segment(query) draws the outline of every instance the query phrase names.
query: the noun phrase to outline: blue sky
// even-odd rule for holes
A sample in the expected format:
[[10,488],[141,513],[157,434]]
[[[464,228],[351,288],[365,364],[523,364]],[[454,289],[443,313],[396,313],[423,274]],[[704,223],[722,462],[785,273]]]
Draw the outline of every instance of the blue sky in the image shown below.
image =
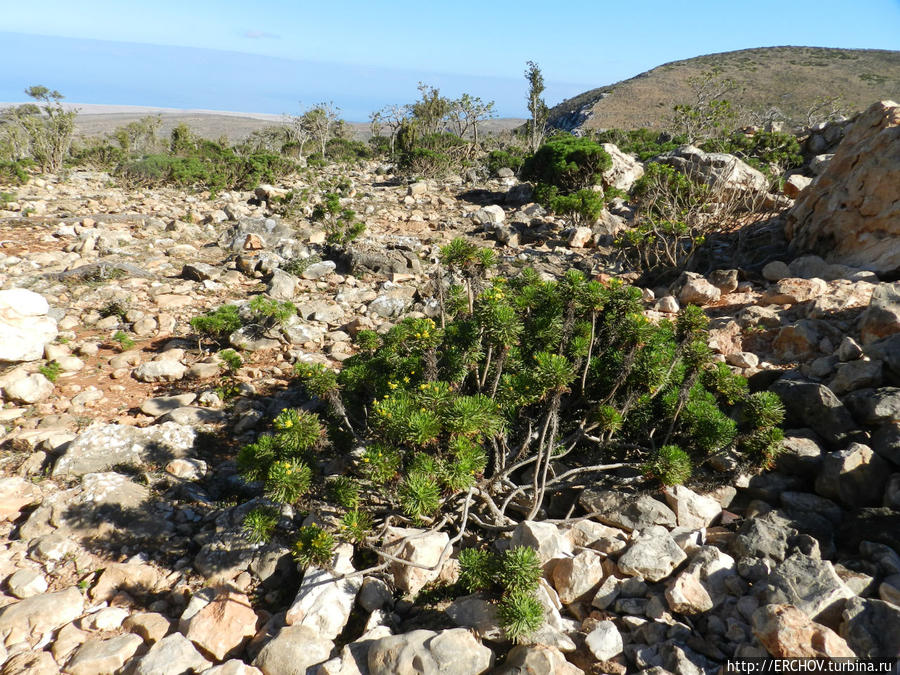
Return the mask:
[[538,61],[546,78],[548,103],[637,74],[662,63],[703,54],[760,46],[801,45],[859,48],[900,49],[900,0],[817,1],[639,0],[620,2],[569,0],[564,3],[501,0],[441,2],[430,0],[355,1],[259,0],[253,3],[227,0],[31,0],[0,0],[0,101],[22,100],[21,90],[36,82],[61,90],[70,101],[282,113],[323,100],[333,100],[350,120],[364,120],[368,112],[387,103],[413,101],[419,79],[436,85],[449,96],[466,91],[496,103],[503,116],[525,116],[523,71],[527,60]]

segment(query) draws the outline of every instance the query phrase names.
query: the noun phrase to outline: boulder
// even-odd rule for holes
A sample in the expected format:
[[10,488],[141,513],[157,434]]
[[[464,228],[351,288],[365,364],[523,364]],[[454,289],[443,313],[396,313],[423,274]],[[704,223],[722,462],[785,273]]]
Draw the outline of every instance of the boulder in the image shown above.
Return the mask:
[[229,590],[223,590],[216,595],[214,599],[190,617],[183,625],[185,636],[204,653],[210,655],[217,661],[223,660],[226,656],[236,654],[250,637],[256,634],[257,616],[251,605],[249,598],[244,594]]
[[494,671],[493,675],[583,675],[583,671],[567,661],[563,653],[554,647],[541,644],[533,645],[517,645],[509,653],[503,665]]
[[[864,346],[900,332],[900,281],[890,284],[879,284],[873,292],[869,303],[860,320],[860,337]],[[898,244],[898,265],[900,265],[900,244]],[[900,241],[900,229],[896,238]]]
[[829,628],[814,622],[804,613],[795,607],[783,604],[771,604],[760,608],[753,614],[753,632],[771,656],[779,658],[795,657],[819,658],[852,657],[856,656],[843,638]]
[[606,661],[622,653],[624,647],[622,636],[612,621],[606,620],[598,622],[595,626],[587,635],[585,639],[585,644],[588,649],[595,658],[600,661]]
[[828,292],[828,284],[820,278],[803,279],[797,278],[783,278],[775,283],[766,291],[761,300],[761,304],[792,305],[812,300]]
[[618,567],[621,572],[629,576],[639,576],[652,582],[657,582],[669,576],[687,557],[665,528],[660,526],[655,526],[634,533],[631,545],[618,560]]
[[568,239],[568,246],[571,248],[584,248],[590,244],[593,234],[591,228],[582,226],[573,229]]
[[680,290],[678,294],[678,300],[683,305],[689,304],[706,305],[718,300],[721,295],[721,291],[708,281],[701,275],[690,272],[684,272],[678,283]]
[[168,672],[177,673],[201,672],[213,664],[201,655],[190,641],[179,633],[173,633],[154,644],[144,656],[140,658],[134,670],[134,675],[157,675]]
[[828,386],[835,394],[840,395],[863,388],[879,386],[882,382],[883,376],[883,365],[881,361],[875,361],[859,359],[854,361],[850,361],[839,365],[833,379],[829,382]]
[[890,473],[890,466],[868,446],[857,443],[853,443],[843,450],[825,454],[821,468],[815,482],[815,489],[819,495],[839,502],[850,508],[879,505]]
[[602,173],[604,183],[624,192],[630,192],[635,182],[642,177],[645,173],[643,164],[634,157],[621,151],[615,144],[605,143],[601,146],[610,155],[613,165]]
[[79,617],[83,611],[84,601],[81,592],[74,586],[61,591],[37,595],[6,606],[0,609],[0,636],[7,645],[27,641],[33,644],[38,642],[42,637]]
[[105,639],[96,638],[87,640],[77,650],[69,661],[66,667],[66,673],[73,675],[112,675],[119,672],[122,667],[133,657],[139,648],[143,646],[143,641],[139,636],[132,634],[124,634]]
[[791,276],[791,272],[787,264],[782,261],[773,261],[766,264],[762,269],[761,274],[766,280],[776,282]]
[[678,171],[703,182],[711,188],[718,197],[723,200],[735,199],[739,200],[756,198],[765,194],[768,189],[768,181],[763,174],[732,155],[724,153],[707,153],[694,146],[688,145],[657,157],[656,161],[672,166]]
[[297,278],[292,275],[280,269],[275,269],[268,282],[266,293],[272,298],[278,300],[291,300],[296,293],[298,284]]
[[809,177],[798,174],[793,174],[785,180],[782,190],[783,194],[791,199],[797,199],[801,192],[812,183],[813,179]]
[[161,360],[147,362],[140,365],[133,371],[133,377],[139,381],[147,383],[168,382],[174,382],[183,378],[187,371],[187,366],[174,359],[159,359]]
[[681,485],[666,487],[663,491],[667,504],[675,512],[678,526],[696,529],[707,527],[721,514],[722,507],[714,498],[700,495]]
[[785,233],[795,251],[815,251],[828,260],[888,274],[896,274],[900,268],[900,202],[897,198],[897,186],[900,182],[900,106],[890,100],[874,104],[861,114],[849,129],[833,157],[814,182],[799,197],[787,217]]
[[463,628],[457,628],[436,632],[425,630],[415,630],[404,634],[384,637],[373,642],[368,652],[368,667],[371,675],[415,675],[421,673],[440,673],[444,675],[476,675],[487,672],[494,664],[494,656],[490,649],[480,644],[470,631]]
[[315,630],[307,626],[295,626],[282,627],[276,636],[265,644],[252,663],[265,675],[307,675],[307,669],[327,661],[333,648],[332,642],[317,635]]
[[4,387],[4,394],[10,400],[18,403],[29,404],[37,403],[46,399],[54,392],[54,384],[47,379],[43,374],[35,373],[14,380],[9,384]]
[[193,448],[196,434],[193,428],[170,422],[144,428],[138,428],[113,424],[94,424],[74,439],[54,466],[52,476],[81,476],[88,473],[105,471],[119,465],[141,468],[145,463],[164,464],[173,458],[188,456]]
[[32,291],[20,288],[0,290],[0,362],[34,361],[43,357],[45,346],[56,338],[58,333],[56,320],[48,317],[49,305],[42,296]]
[[781,378],[771,386],[770,390],[778,394],[785,406],[788,417],[813,430],[830,446],[840,446],[848,435],[857,428],[849,411],[833,392],[825,386],[814,382]]
[[560,601],[564,604],[571,604],[578,601],[591,599],[604,577],[603,559],[598,553],[588,550],[578,552],[574,557],[560,559],[552,570],[552,577],[553,585],[559,596]]
[[766,604],[787,604],[795,607],[811,619],[826,625],[837,626],[843,609],[847,599],[856,596],[837,575],[830,561],[825,561],[795,552],[775,569],[766,581],[763,597]]
[[700,614],[708,611],[713,608],[714,604],[712,599],[698,577],[693,574],[682,573],[671,582],[665,591],[665,595],[669,608],[676,613],[688,615]]
[[848,600],[842,614],[842,620],[839,631],[841,635],[859,658],[896,658],[898,646],[900,642],[900,607],[877,599],[869,599],[854,597]]
[[504,222],[506,217],[503,208],[497,205],[488,205],[477,210],[473,217],[476,222],[486,228],[491,228]]
[[535,549],[541,562],[546,570],[550,568],[550,561],[560,558],[572,556],[573,552],[571,540],[562,533],[556,525],[551,523],[535,521],[523,521],[516,526],[512,534],[509,546],[527,546]]
[[470,628],[475,631],[480,638],[497,641],[504,639],[504,633],[499,624],[496,605],[488,601],[479,593],[456,598],[445,611],[457,626]]
[[341,580],[341,576],[355,571],[351,561],[354,548],[349,544],[342,544],[336,549],[331,567],[327,570],[312,565],[306,569],[297,594],[284,619],[288,625],[301,625],[313,628],[320,637],[333,640],[340,634],[348,620],[362,581],[357,577]]
[[393,561],[388,568],[392,574],[395,587],[410,595],[416,595],[424,586],[437,578],[441,570],[439,563],[443,552],[449,541],[449,536],[444,532],[431,532],[426,534],[425,531],[412,528],[402,528],[390,527],[386,533],[384,551],[389,554],[400,559],[435,568],[428,569],[406,565]]
[[17,519],[24,508],[39,503],[42,497],[41,489],[33,483],[22,478],[12,476],[10,477],[0,478],[0,522],[13,521]]
[[580,494],[579,503],[588,513],[592,513],[596,519],[603,523],[629,531],[642,529],[656,525],[672,528],[677,525],[677,515],[664,504],[649,495],[627,496],[618,491],[587,488]]

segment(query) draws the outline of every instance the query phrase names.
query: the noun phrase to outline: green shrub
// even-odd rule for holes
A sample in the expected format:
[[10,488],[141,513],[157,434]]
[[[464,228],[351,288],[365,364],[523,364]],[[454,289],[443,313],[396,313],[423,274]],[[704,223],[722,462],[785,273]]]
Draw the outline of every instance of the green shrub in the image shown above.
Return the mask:
[[596,220],[602,212],[606,197],[603,191],[596,191],[593,187],[602,181],[602,172],[612,166],[611,157],[600,145],[589,139],[570,136],[560,136],[548,141],[524,163],[523,172],[524,177],[535,182],[535,197],[538,202],[555,213],[567,216],[574,225],[589,224]]
[[533,547],[511,547],[499,557],[485,550],[467,548],[461,550],[458,557],[460,568],[459,581],[467,592],[493,591],[498,601],[497,611],[500,624],[509,639],[518,642],[524,640],[540,628],[544,621],[544,609],[535,596],[542,573],[541,563]]
[[603,172],[612,166],[612,159],[599,144],[587,138],[580,138],[572,136],[563,136],[549,140],[540,147],[536,153],[525,161],[522,175],[529,180],[557,188],[559,194],[568,195],[583,189],[588,189],[601,182]]
[[667,445],[660,448],[654,460],[644,466],[645,473],[660,481],[665,486],[684,484],[692,475],[692,465],[689,455],[676,445]]
[[252,543],[256,544],[268,542],[272,537],[277,524],[279,515],[276,509],[269,507],[257,507],[247,513],[242,522],[242,531],[245,537]]
[[61,366],[57,361],[53,360],[39,367],[39,372],[48,380],[53,383],[56,382],[62,370]]
[[345,247],[361,235],[365,230],[365,223],[355,220],[356,214],[354,210],[342,206],[340,202],[340,195],[335,192],[328,192],[322,195],[322,201],[314,207],[311,219],[315,222],[322,222],[325,228],[326,236],[326,242],[330,245],[338,247]]
[[135,341],[122,331],[116,331],[116,333],[112,336],[112,340],[117,343],[122,351],[125,351],[131,349],[135,346]]
[[334,539],[330,533],[316,526],[307,526],[300,528],[293,553],[300,567],[305,568],[310,566],[327,567],[331,564]]
[[630,130],[618,129],[611,129],[592,135],[592,139],[601,144],[606,143],[611,143],[615,145],[623,152],[634,155],[643,162],[662,154],[674,150],[688,142],[687,137],[683,135],[673,136],[669,134],[644,128]]
[[239,308],[234,305],[224,305],[201,316],[192,318],[189,323],[193,330],[205,337],[218,342],[226,340],[230,334],[239,329],[243,324],[239,314]]
[[284,323],[287,319],[296,314],[296,306],[289,301],[281,301],[268,298],[262,295],[257,295],[252,298],[248,304],[248,308],[252,314],[251,322],[267,326],[275,326]]
[[373,158],[373,153],[369,146],[360,141],[343,138],[332,138],[326,142],[326,157],[336,162],[351,163]]
[[24,185],[27,181],[29,176],[28,169],[35,163],[28,159],[21,159],[17,160],[0,160],[0,184],[15,185]]
[[[772,438],[773,413],[752,413],[768,406],[764,400],[746,405],[746,383],[719,370],[707,345],[707,319],[699,307],[685,307],[674,321],[651,322],[643,315],[640,290],[614,281],[603,285],[572,269],[557,281],[546,281],[529,268],[512,277],[484,278],[495,258],[463,240],[455,240],[441,250],[440,259],[452,273],[444,276],[440,318],[403,318],[383,335],[363,330],[356,337],[357,350],[337,374],[324,366],[297,364],[297,379],[308,395],[326,403],[320,415],[292,410],[281,413],[272,423],[272,429],[238,452],[238,469],[247,480],[262,482],[261,491],[274,499],[341,514],[321,530],[378,554],[385,540],[379,538],[387,523],[401,517],[421,527],[443,529],[508,527],[518,519],[536,519],[551,497],[599,478],[612,468],[642,469],[652,478],[669,484],[684,481],[713,455],[742,450],[747,466],[764,464],[768,455],[759,446]],[[533,551],[513,548],[491,567],[480,552],[463,555],[463,585],[482,588],[489,570],[492,584],[509,597],[509,634],[521,637],[532,624],[527,603],[517,596],[530,592],[540,575],[540,565]],[[551,459],[572,468],[572,472],[550,472]],[[739,409],[746,409],[747,421],[738,429],[733,421]]]
[[517,174],[522,168],[525,162],[525,150],[513,147],[506,150],[494,150],[488,153],[484,161],[485,166],[491,174],[496,175],[501,168],[508,168]]

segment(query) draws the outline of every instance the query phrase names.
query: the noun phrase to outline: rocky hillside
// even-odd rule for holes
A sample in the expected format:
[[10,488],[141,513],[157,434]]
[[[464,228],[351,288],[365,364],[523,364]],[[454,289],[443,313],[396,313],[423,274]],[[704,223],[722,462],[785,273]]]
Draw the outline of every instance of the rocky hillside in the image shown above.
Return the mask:
[[[855,127],[824,130],[838,147],[788,180],[784,195],[767,195],[762,175],[735,159],[684,148],[666,158],[671,165],[733,192],[759,194],[773,213],[799,205],[790,233],[799,243],[847,239],[854,265],[789,248],[778,217],[736,234],[708,256],[710,271],[685,273],[672,284],[640,288],[643,314],[651,323],[673,317],[682,305],[699,305],[710,319],[709,346],[717,360],[781,397],[787,413],[783,451],[769,471],[738,474],[733,484],[674,486],[600,479],[573,489],[558,520],[522,521],[497,531],[490,548],[533,547],[544,571],[536,590],[545,626],[524,644],[511,644],[501,629],[496,607],[483,594],[447,595],[460,570],[447,533],[424,533],[405,520],[391,530],[393,557],[364,577],[354,572],[370,564],[338,545],[330,567],[297,569],[289,542],[251,543],[241,530],[244,517],[261,499],[259,487],[239,477],[234,454],[284,408],[315,405],[292,385],[295,363],[320,363],[336,369],[356,350],[351,338],[367,327],[383,333],[403,317],[436,317],[433,280],[438,247],[458,236],[496,249],[501,273],[531,265],[548,280],[576,266],[600,280],[639,278],[621,267],[609,244],[634,214],[621,199],[592,227],[570,228],[531,201],[531,189],[510,174],[476,185],[459,178],[407,184],[392,177],[390,166],[370,164],[343,173],[350,182],[343,203],[365,217],[367,230],[348,256],[329,256],[324,231],[306,213],[278,213],[276,196],[308,187],[309,174],[251,192],[197,193],[161,188],[127,191],[93,171],[33,178],[0,201],[0,580],[0,673],[149,673],[379,675],[407,672],[459,674],[716,673],[729,658],[772,656],[895,656],[900,642],[900,284],[881,279],[895,273],[897,183],[872,182],[873,165],[897,172],[897,105],[878,104]],[[294,302],[298,312],[263,330],[241,327],[227,338],[244,359],[234,374],[199,339],[189,320],[228,301],[243,308],[257,295]],[[850,187],[878,192],[852,207],[863,221],[871,204],[885,216],[860,242],[848,240],[858,223],[846,218],[826,232],[814,204]],[[620,152],[608,178],[626,189],[645,168]],[[294,531],[316,516],[286,505],[279,513],[279,528]],[[737,458],[726,453],[709,470],[736,470]]]
[[857,113],[877,99],[900,99],[900,51],[864,50],[785,46],[742,50],[708,55],[664,64],[627,80],[594,89],[562,102],[550,111],[550,124],[562,129],[665,128],[674,104],[694,104],[694,95],[689,80],[713,69],[721,69],[721,77],[733,79],[740,88],[726,96],[738,109],[760,112],[776,107],[790,120],[805,124],[808,109],[825,97],[839,97],[844,114]]

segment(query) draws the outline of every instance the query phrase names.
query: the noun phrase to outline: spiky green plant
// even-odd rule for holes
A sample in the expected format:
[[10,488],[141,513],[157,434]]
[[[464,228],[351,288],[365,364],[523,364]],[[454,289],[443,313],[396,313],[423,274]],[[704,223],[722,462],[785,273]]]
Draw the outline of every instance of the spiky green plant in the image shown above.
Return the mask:
[[245,537],[252,543],[265,543],[271,540],[273,534],[277,524],[279,515],[276,509],[269,507],[256,507],[247,513],[242,522],[242,531]]
[[542,626],[544,621],[544,610],[540,602],[533,594],[521,591],[506,594],[498,605],[497,614],[500,625],[508,639],[516,643],[524,642]]
[[459,580],[466,590],[471,593],[490,589],[493,584],[496,564],[494,556],[488,551],[474,548],[467,548],[461,550],[458,556],[459,568]]
[[690,478],[693,470],[689,455],[676,445],[667,445],[660,448],[655,458],[644,466],[645,473],[657,479],[664,485],[677,485],[682,484]]
[[334,537],[330,533],[315,525],[300,527],[293,551],[293,555],[300,567],[305,568],[313,566],[326,568],[331,564],[334,550]]

